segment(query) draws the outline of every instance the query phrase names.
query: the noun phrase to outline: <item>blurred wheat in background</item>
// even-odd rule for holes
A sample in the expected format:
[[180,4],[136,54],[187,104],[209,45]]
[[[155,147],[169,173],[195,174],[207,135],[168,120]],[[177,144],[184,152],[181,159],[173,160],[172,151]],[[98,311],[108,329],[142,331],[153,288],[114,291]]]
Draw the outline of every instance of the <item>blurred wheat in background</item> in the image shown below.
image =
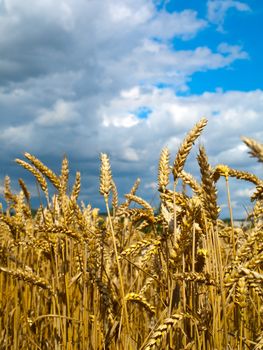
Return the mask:
[[[21,191],[15,194],[11,189],[10,179],[6,176],[4,193],[6,202],[2,207],[0,218],[0,314],[0,349],[93,349],[126,350],[135,349],[147,350],[154,349],[263,349],[262,315],[263,279],[263,181],[254,175],[222,164],[212,168],[204,148],[200,147],[197,160],[200,170],[200,182],[184,170],[184,165],[194,143],[208,122],[202,118],[186,136],[176,156],[172,156],[167,148],[162,150],[159,163],[158,183],[160,195],[160,208],[157,213],[148,202],[136,195],[140,180],[136,181],[123,203],[119,203],[117,188],[113,179],[109,158],[106,154],[101,154],[100,192],[104,197],[107,216],[100,216],[98,209],[87,206],[78,200],[81,184],[81,173],[76,173],[75,182],[71,190],[68,185],[69,167],[67,158],[62,160],[61,174],[56,174],[31,154],[25,153],[26,160],[16,159],[17,163],[33,174],[45,199],[33,216],[30,203],[30,194],[24,181],[19,179]],[[251,198],[254,207],[241,227],[235,227],[232,213],[229,183],[229,177],[251,182],[256,186]],[[230,225],[219,219],[219,207],[217,201],[217,182],[220,177],[225,179],[230,217]],[[263,162],[263,146],[254,140],[243,138],[252,156]],[[50,196],[49,185],[55,188],[55,195]],[[178,181],[184,184],[179,192]]]

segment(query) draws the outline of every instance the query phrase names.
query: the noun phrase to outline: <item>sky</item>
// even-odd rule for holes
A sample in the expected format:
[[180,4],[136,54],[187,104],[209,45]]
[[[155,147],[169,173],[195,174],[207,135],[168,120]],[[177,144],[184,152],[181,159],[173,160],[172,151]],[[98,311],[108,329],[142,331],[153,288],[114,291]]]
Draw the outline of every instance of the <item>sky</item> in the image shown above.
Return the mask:
[[[69,160],[72,183],[76,171],[80,171],[82,176],[82,187],[80,199],[104,211],[103,201],[99,193],[99,180],[100,152],[107,153],[110,158],[113,176],[118,188],[121,201],[139,176],[141,183],[138,194],[158,208],[159,198],[157,187],[158,165],[159,156],[163,147],[169,147],[172,162],[180,145],[187,133],[197,121],[204,117],[208,118],[208,124],[192,151],[185,168],[199,179],[199,171],[196,159],[199,145],[205,145],[211,166],[223,163],[233,168],[252,172],[262,177],[262,165],[249,157],[247,148],[240,138],[245,135],[263,143],[263,90],[262,81],[263,43],[261,39],[263,12],[263,2],[258,0],[237,1],[233,0],[165,0],[37,0],[0,0],[0,177],[2,190],[5,174],[11,177],[13,191],[19,191],[17,180],[23,178],[31,192],[34,204],[38,195],[34,178],[14,162],[15,158],[23,159],[24,152],[32,153],[58,173],[64,154]],[[249,199],[253,186],[239,181],[230,180],[231,199],[235,218],[242,218],[251,207]],[[221,179],[218,183],[218,197],[222,208],[221,217],[229,216],[226,203],[225,184]]]

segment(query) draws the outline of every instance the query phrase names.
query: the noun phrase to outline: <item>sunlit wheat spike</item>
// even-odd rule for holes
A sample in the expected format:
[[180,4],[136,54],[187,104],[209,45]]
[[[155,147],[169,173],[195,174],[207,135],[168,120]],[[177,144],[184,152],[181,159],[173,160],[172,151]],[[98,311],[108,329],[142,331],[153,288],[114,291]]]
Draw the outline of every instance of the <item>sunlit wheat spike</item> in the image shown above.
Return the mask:
[[75,180],[74,184],[72,188],[71,194],[71,198],[74,200],[77,200],[80,192],[81,186],[81,176],[80,172],[76,172]]
[[112,180],[112,207],[116,210],[118,207],[118,193],[116,185],[113,179]]
[[[116,214],[119,215],[121,215],[125,213],[128,208],[130,204],[131,200],[127,198],[125,202],[120,205],[119,206]],[[131,189],[129,194],[134,196],[139,186],[141,180],[139,179],[141,178],[137,178],[132,188]]]
[[207,119],[203,118],[193,127],[193,128],[187,135],[185,138],[178,151],[173,165],[173,170],[174,180],[176,180],[183,169],[187,158],[195,141],[200,135],[202,131],[207,124]]
[[225,177],[227,180],[230,175],[230,168],[226,165],[222,164],[218,164],[215,168],[213,172],[213,178],[216,183],[218,181],[220,177]]
[[257,199],[258,200],[262,200],[263,198],[263,181],[262,183],[256,186],[256,190],[251,197],[251,201],[253,201]]
[[20,280],[22,280],[26,282],[31,284],[36,285],[44,289],[46,289],[52,292],[52,288],[46,280],[39,276],[35,274],[29,270],[15,269],[17,270],[8,269],[4,267],[0,267],[0,271],[4,272]]
[[141,181],[140,178],[137,178],[132,188],[131,189],[129,194],[134,195],[135,195],[139,186]]
[[146,267],[146,264],[151,261],[151,260],[153,257],[158,255],[160,250],[161,244],[160,240],[156,239],[157,240],[152,241],[152,243],[143,254],[141,262],[142,264],[142,266]]
[[107,154],[101,153],[101,159],[100,178],[100,193],[106,198],[108,198],[110,192],[112,187],[112,177],[110,163]]
[[7,202],[11,200],[12,201],[16,202],[17,200],[16,195],[12,193],[11,188],[11,181],[9,176],[5,176],[4,183],[4,195]]
[[168,225],[172,224],[172,222],[174,218],[174,217],[173,213],[169,211],[163,203],[161,205],[161,213],[163,217]]
[[146,344],[143,348],[143,350],[146,350],[161,349],[162,341],[167,335],[180,321],[189,316],[180,314],[175,314],[170,317],[164,320],[164,321],[155,331]]
[[130,293],[125,296],[126,301],[133,302],[131,303],[136,303],[141,306],[145,309],[151,314],[155,314],[155,307],[150,304],[146,299],[145,297],[139,294],[135,293]]
[[124,196],[131,201],[133,201],[139,204],[145,208],[147,210],[153,215],[154,215],[154,213],[153,209],[149,203],[140,197],[139,197],[135,195],[128,194]]
[[[134,256],[137,254],[139,254],[141,250],[145,249],[151,245],[152,244],[156,243],[156,240],[151,239],[147,239],[147,240],[138,241],[122,251],[119,257],[121,258],[125,257]],[[158,242],[159,244],[159,241]]]
[[38,171],[35,167],[24,161],[19,159],[16,159],[15,161],[27,170],[31,172],[34,175],[38,182],[41,188],[46,195],[47,197],[48,195],[48,188],[47,183],[45,178],[40,171]]
[[160,156],[158,174],[158,180],[159,190],[162,191],[164,190],[169,183],[170,165],[169,167],[170,161],[170,153],[167,147],[164,147],[162,151]]
[[203,204],[205,209],[208,216],[212,221],[216,221],[218,217],[219,211],[219,209],[217,205],[217,192],[213,179],[213,173],[211,168],[208,162],[208,160],[204,147],[200,147],[198,157],[197,157],[200,169],[202,179],[203,199]]
[[258,200],[255,204],[252,212],[249,216],[255,220],[255,222],[260,222],[261,218],[263,218],[263,201]]
[[19,177],[18,181],[21,188],[28,203],[30,199],[30,194],[29,190],[28,190],[26,185],[24,181],[20,178]]
[[68,160],[65,155],[65,157],[63,159],[61,168],[60,183],[60,193],[61,195],[65,195],[67,192],[68,183],[69,175],[69,167]]
[[255,184],[256,185],[260,184],[262,181],[255,175],[245,171],[242,171],[229,168],[229,176],[234,177],[238,179],[244,180]]
[[245,137],[242,137],[243,142],[250,148],[249,155],[250,153],[251,157],[257,157],[259,162],[263,162],[263,144],[260,143],[253,139]]
[[60,186],[60,180],[58,176],[50,169],[39,160],[39,159],[27,152],[24,155],[43,175],[45,175],[54,186],[56,188],[59,190]]
[[229,166],[222,164],[218,164],[215,168],[213,172],[213,178],[215,182],[222,176],[226,178],[231,177],[242,180],[250,182],[256,185],[260,184],[262,181],[255,175],[245,171],[237,170],[229,167]]
[[197,193],[195,194],[200,195],[202,191],[202,189],[200,185],[197,181],[191,174],[186,172],[183,169],[181,173],[180,172],[180,177],[185,183],[186,184],[190,186],[194,193]]
[[158,281],[158,276],[155,274],[153,274],[152,277],[148,277],[145,281],[145,283],[141,290],[140,290],[139,294],[143,296],[143,295],[147,293],[147,292],[152,286],[154,282]]

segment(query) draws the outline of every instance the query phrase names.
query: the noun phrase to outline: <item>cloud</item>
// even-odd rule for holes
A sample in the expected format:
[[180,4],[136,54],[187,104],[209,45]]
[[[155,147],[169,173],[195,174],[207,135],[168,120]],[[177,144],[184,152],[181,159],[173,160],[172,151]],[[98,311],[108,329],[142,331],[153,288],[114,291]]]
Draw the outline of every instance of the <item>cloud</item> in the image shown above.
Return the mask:
[[241,12],[245,12],[250,11],[250,7],[244,2],[237,1],[233,0],[209,0],[207,3],[207,17],[210,22],[216,24],[219,31],[223,31],[223,26],[226,14],[230,9],[234,9]]
[[244,189],[240,189],[235,191],[235,196],[237,197],[246,198],[251,197],[254,192],[254,190],[250,188],[246,188]]
[[104,115],[103,116],[103,126],[107,127],[111,125],[112,125],[115,127],[120,127],[129,128],[134,126],[138,124],[139,122],[139,121],[134,114],[123,115],[117,116],[115,113],[115,115],[111,117],[106,114]]
[[[108,103],[99,109],[93,109],[97,115],[95,119],[87,111],[92,104],[88,99],[74,101],[73,105],[60,101],[54,104],[41,115],[42,119],[32,117],[32,121],[19,126],[7,126],[2,129],[1,137],[2,151],[6,150],[5,158],[19,156],[20,152],[28,151],[36,155],[54,169],[58,167],[64,153],[68,155],[73,171],[80,170],[83,175],[84,199],[91,201],[93,205],[101,205],[98,201],[99,196],[95,195],[98,181],[99,169],[99,152],[105,152],[109,154],[121,197],[130,188],[137,177],[142,177],[142,189],[147,184],[156,182],[159,153],[163,147],[168,146],[171,152],[172,162],[180,144],[188,130],[203,116],[207,116],[209,123],[190,156],[186,169],[198,177],[199,173],[198,167],[195,157],[198,151],[197,147],[200,143],[205,145],[211,164],[225,163],[235,168],[254,172],[260,176],[260,168],[257,162],[249,157],[247,148],[239,138],[244,135],[259,140],[263,140],[263,132],[257,127],[261,123],[263,103],[263,91],[259,90],[251,92],[218,92],[182,97],[176,96],[170,89],[146,88],[136,86],[128,90],[123,90]],[[152,111],[145,120],[132,115],[133,125],[127,125],[127,120],[124,112],[128,110],[135,110],[141,106],[146,106]],[[242,181],[237,181],[233,188],[233,200],[239,201],[240,195],[238,191],[242,185]],[[4,170],[11,175],[17,170],[17,164]],[[78,115],[81,120],[70,119],[69,110]],[[149,187],[142,196],[150,196]],[[20,105],[22,109],[28,107],[22,103],[20,98]],[[224,202],[222,195],[224,188],[220,193],[220,201]],[[60,107],[62,111],[62,120],[59,113]],[[241,207],[237,206],[235,213],[239,211]],[[20,171],[20,177],[24,177],[24,173]],[[28,101],[28,96],[24,95],[25,101]],[[106,114],[108,123],[104,123]],[[119,110],[118,118],[115,114]],[[55,122],[60,124],[51,125]]]
[[[224,163],[235,169],[250,171],[260,175],[261,171],[255,160],[249,158],[247,147],[242,143],[240,137],[245,134],[258,139],[263,139],[263,133],[258,128],[262,117],[261,112],[263,105],[263,91],[243,92],[236,91],[207,93],[185,97],[174,96],[169,89],[160,90],[156,88],[151,91],[141,89],[139,96],[127,93],[122,97],[117,98],[119,105],[124,109],[124,103],[128,109],[140,105],[147,106],[153,111],[146,120],[142,121],[128,130],[124,128],[116,130],[112,125],[102,127],[100,132],[104,141],[104,149],[114,159],[121,160],[123,151],[127,145],[136,151],[137,155],[138,173],[142,178],[144,183],[148,184],[156,181],[158,160],[161,149],[166,146],[170,149],[172,162],[185,135],[194,124],[204,115],[208,118],[208,125],[196,144],[189,158],[186,169],[199,178],[199,169],[195,158],[198,151],[198,144],[204,144],[208,154],[210,163],[214,166],[219,163]],[[238,200],[239,194],[238,189],[242,189],[242,180],[232,180],[231,185],[233,192],[233,201],[236,201],[235,215],[239,216],[239,212],[243,211],[243,205],[249,206],[249,200],[242,197],[242,203]],[[220,190],[220,202],[224,203],[227,199],[224,185]],[[128,173],[131,166],[129,162],[122,169],[123,176]],[[223,209],[223,215],[227,215],[227,211]],[[110,115],[110,106],[107,114]],[[124,147],[119,148],[120,144]]]
[[3,130],[3,131],[0,136],[0,140],[2,140],[4,144],[8,144],[8,146],[13,147],[26,145],[30,142],[32,142],[33,137],[34,129],[33,125],[29,124],[25,125],[17,126],[10,126]]
[[67,123],[69,124],[71,121],[75,123],[80,119],[80,116],[75,112],[73,103],[68,102],[59,99],[54,105],[52,109],[42,109],[39,113],[39,115],[36,120],[36,124],[43,126],[58,126]]
[[[158,80],[163,73],[166,77],[164,80],[184,80],[176,70],[177,66],[192,58],[192,61],[202,56],[204,60],[220,60],[221,55],[210,57],[212,53],[206,48],[198,48],[192,51],[175,54],[173,48],[161,41],[178,37],[189,39],[194,37],[198,31],[206,27],[206,21],[197,17],[197,13],[192,10],[170,13],[163,11],[157,13],[152,3],[146,0],[126,0],[113,3],[109,0],[102,2],[78,0],[59,0],[55,2],[41,0],[37,3],[30,1],[23,5],[17,0],[7,0],[3,3],[4,9],[0,23],[1,36],[0,41],[0,50],[2,54],[0,65],[0,83],[5,84],[12,82],[24,81],[30,78],[41,78],[55,74],[65,74],[69,71],[82,74],[83,78],[92,90],[101,89],[100,83],[104,85],[105,89],[110,88],[122,75],[122,84],[130,68],[137,73],[134,78],[144,80]],[[167,70],[171,68],[175,73],[168,79]],[[236,59],[234,54],[225,57]],[[160,38],[159,44],[152,39]],[[146,60],[149,68],[145,69]],[[154,70],[149,76],[150,68]]]
[[123,149],[122,148],[122,152],[123,158],[124,160],[134,162],[134,161],[138,161],[140,158],[138,153],[134,148],[128,147]]
[[192,38],[196,35],[198,31],[205,28],[207,24],[205,20],[197,18],[197,12],[190,10],[185,10],[177,14],[176,12],[170,13],[162,11],[149,23],[148,27],[148,31],[150,35],[156,38],[165,39],[170,39],[176,37],[180,37],[186,40]]
[[[146,0],[87,1],[83,0],[45,0],[21,2],[17,0],[6,0],[1,2],[0,41],[1,58],[0,62],[1,158],[6,167],[1,169],[1,178],[7,173],[16,180],[18,176],[24,178],[25,173],[11,160],[26,151],[36,155],[55,171],[59,170],[61,159],[66,152],[72,165],[72,171],[81,170],[83,181],[83,199],[95,205],[102,205],[97,196],[100,152],[107,152],[110,156],[113,170],[122,196],[139,175],[143,180],[147,190],[146,196],[150,193],[148,185],[156,182],[158,157],[161,150],[166,145],[170,148],[173,158],[186,132],[203,116],[208,116],[209,124],[200,141],[206,145],[212,163],[231,162],[231,166],[244,167],[251,171],[255,164],[240,147],[240,136],[244,135],[261,140],[263,136],[258,127],[261,120],[263,92],[259,90],[248,92],[212,92],[199,95],[190,95],[188,84],[194,73],[230,67],[235,61],[247,59],[248,55],[241,46],[226,42],[213,49],[208,45],[195,44],[192,40],[200,31],[207,29],[207,22],[191,9],[170,13],[163,10],[158,12],[152,1]],[[188,168],[198,177],[198,169],[194,157],[197,151],[196,147],[188,163]],[[175,39],[184,40],[181,49],[175,49],[171,42]],[[179,97],[180,92],[187,92],[189,96]]]

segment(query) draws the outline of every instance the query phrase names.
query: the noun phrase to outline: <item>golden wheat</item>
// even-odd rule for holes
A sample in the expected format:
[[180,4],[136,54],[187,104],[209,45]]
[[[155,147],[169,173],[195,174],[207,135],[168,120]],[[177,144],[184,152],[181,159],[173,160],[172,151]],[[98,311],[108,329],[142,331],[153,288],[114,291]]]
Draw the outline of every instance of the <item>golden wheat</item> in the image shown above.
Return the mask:
[[[160,197],[160,208],[159,213],[144,199],[135,194],[141,181],[137,179],[129,193],[120,195],[112,177],[109,157],[101,153],[100,184],[99,189],[105,200],[107,215],[100,215],[99,209],[78,201],[81,183],[80,172],[76,173],[74,185],[69,189],[69,163],[65,157],[62,162],[61,173],[57,175],[32,154],[24,154],[30,163],[20,160],[16,161],[34,176],[47,197],[46,205],[41,204],[34,216],[30,210],[32,197],[23,180],[19,179],[21,191],[16,193],[11,190],[10,179],[6,177],[4,187],[5,203],[0,206],[0,349],[29,349],[36,350],[61,349],[76,350],[81,349],[112,350],[189,349],[197,350],[232,349],[262,349],[263,309],[263,229],[262,180],[252,174],[223,165],[210,166],[205,150],[201,147],[197,158],[201,174],[201,182],[184,170],[185,162],[194,143],[207,123],[206,119],[201,119],[185,138],[177,154],[172,169],[169,164],[171,155],[166,147],[162,150],[157,174]],[[252,198],[255,204],[246,222],[240,228],[234,227],[233,219],[230,226],[218,219],[218,209],[216,183],[219,177],[240,179],[251,182],[257,187]],[[246,140],[253,156],[261,160],[261,144]],[[192,190],[176,190],[176,184],[179,179]],[[48,179],[58,191],[49,199]],[[174,176],[174,185],[172,189],[168,189],[170,170]]]

